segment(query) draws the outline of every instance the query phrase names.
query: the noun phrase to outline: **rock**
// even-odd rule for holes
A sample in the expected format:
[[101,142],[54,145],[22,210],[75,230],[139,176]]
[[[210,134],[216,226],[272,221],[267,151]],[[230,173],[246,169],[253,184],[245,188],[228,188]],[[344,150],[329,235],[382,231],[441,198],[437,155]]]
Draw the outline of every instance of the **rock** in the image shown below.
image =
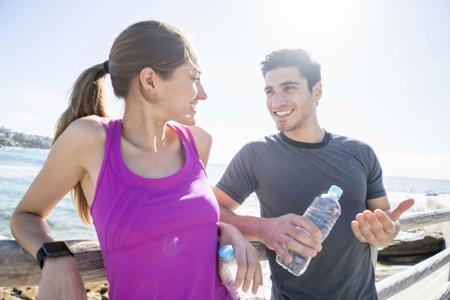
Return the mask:
[[11,291],[11,293],[15,296],[20,296],[22,293],[23,292],[16,287],[13,287]]
[[[36,300],[37,293],[39,288],[35,286],[24,286],[22,287],[9,287],[0,288],[0,300]],[[108,286],[106,282],[102,281],[100,282],[90,282],[85,284],[85,289],[88,290],[87,295],[88,300],[109,300],[108,291]]]
[[8,295],[7,295],[1,298],[0,299],[3,300],[16,300],[21,299],[14,296]]
[[93,282],[85,283],[85,289],[88,291],[87,294],[89,300],[99,300],[106,299],[104,298],[109,299],[108,294],[108,286],[107,282],[103,281],[98,281],[100,282]]
[[393,242],[388,246],[378,251],[378,258],[379,262],[390,263],[417,263],[445,249],[445,242],[442,234],[438,232],[425,234],[424,230],[415,230],[411,231],[401,232]]
[[31,300],[35,300],[36,299],[37,291],[37,287],[26,287],[23,291],[21,295],[21,299]]

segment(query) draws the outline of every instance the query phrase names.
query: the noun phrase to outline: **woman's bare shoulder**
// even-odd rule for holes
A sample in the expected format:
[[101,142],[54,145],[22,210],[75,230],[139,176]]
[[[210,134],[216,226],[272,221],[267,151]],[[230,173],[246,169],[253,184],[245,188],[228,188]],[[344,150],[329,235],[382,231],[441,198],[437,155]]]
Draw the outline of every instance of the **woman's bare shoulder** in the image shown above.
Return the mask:
[[193,135],[194,138],[199,147],[203,146],[207,148],[211,147],[212,139],[212,135],[202,128],[196,125],[191,125],[193,126],[188,126]]
[[70,123],[69,128],[70,126],[74,127],[79,130],[92,131],[94,131],[93,133],[95,133],[95,131],[101,131],[102,129],[104,132],[103,126],[108,124],[111,120],[107,118],[94,115],[90,115],[75,120]]
[[195,141],[200,158],[206,168],[206,164],[207,165],[211,149],[212,141],[212,137],[207,131],[202,128],[198,126],[194,125],[195,126],[188,126],[192,134]]
[[99,149],[103,148],[106,137],[104,126],[108,126],[110,119],[93,115],[88,116],[84,117],[72,121],[57,140],[55,144],[60,140],[65,143],[71,144],[76,148],[80,150],[93,150],[94,147]]

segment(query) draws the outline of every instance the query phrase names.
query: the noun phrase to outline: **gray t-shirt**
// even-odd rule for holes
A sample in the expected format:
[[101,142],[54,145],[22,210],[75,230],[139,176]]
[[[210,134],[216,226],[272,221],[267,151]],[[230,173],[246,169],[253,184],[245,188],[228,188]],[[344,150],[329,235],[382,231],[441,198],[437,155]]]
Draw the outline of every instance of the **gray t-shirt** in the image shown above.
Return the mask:
[[326,133],[322,143],[305,143],[291,140],[281,132],[258,141],[246,144],[234,157],[217,186],[240,204],[254,191],[260,201],[261,217],[277,217],[289,213],[302,215],[315,197],[324,192],[332,185],[338,185],[344,191],[340,201],[342,213],[323,245],[323,250],[312,260],[306,272],[299,277],[294,276],[276,263],[274,251],[267,249],[267,254],[271,271],[272,289],[272,299],[315,299],[352,300],[377,299],[374,270],[370,258],[370,245],[357,241],[351,229],[351,222],[357,214],[367,209],[367,202],[372,199],[386,195],[382,180],[382,170],[375,154],[371,147],[362,142],[334,134]]

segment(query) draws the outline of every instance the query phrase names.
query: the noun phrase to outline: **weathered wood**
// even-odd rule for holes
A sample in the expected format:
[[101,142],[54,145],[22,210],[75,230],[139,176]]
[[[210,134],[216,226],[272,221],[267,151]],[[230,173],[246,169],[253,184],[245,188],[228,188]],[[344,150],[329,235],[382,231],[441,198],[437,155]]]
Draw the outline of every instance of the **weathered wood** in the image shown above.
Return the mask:
[[376,284],[378,295],[380,299],[385,299],[394,295],[403,290],[450,262],[450,249],[447,249],[426,260],[406,270],[391,276],[388,278],[381,281]]
[[450,221],[450,209],[443,209],[441,210],[429,211],[417,213],[411,213],[403,217],[398,221],[400,226],[401,230],[404,230],[416,228],[420,228],[425,226],[439,223],[443,222]]
[[[33,257],[13,240],[0,240],[0,287],[15,286],[36,285],[39,283],[41,271]],[[106,276],[104,272],[103,260],[98,241],[88,240],[70,240],[66,242],[74,254],[80,272],[84,282],[93,282],[102,280],[106,280]],[[266,248],[262,243],[256,242],[252,242],[256,248],[261,260],[266,260]]]
[[[39,281],[41,271],[32,257],[12,240],[0,240],[0,286],[27,285],[36,285]],[[97,241],[77,240],[72,241],[66,241],[74,253],[82,277],[85,282],[97,281],[106,279],[103,267],[103,261],[98,243]],[[445,210],[431,211],[407,215],[399,221],[402,229],[414,228],[446,221],[450,221],[450,209]],[[266,248],[260,243],[254,242],[261,260],[266,260]]]
[[[33,257],[21,247],[13,240],[0,240],[0,287],[12,286],[36,285],[39,283],[41,271]],[[75,240],[66,242],[74,254],[82,277],[85,282],[104,280],[106,279],[103,267],[103,261],[99,246],[97,241]]]

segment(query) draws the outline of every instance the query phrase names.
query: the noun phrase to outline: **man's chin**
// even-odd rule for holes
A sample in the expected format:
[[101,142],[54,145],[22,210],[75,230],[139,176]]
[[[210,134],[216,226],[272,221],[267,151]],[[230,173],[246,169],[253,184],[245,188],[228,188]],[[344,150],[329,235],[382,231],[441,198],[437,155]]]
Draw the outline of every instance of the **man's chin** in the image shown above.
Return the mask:
[[289,124],[283,124],[275,123],[276,128],[281,132],[291,131],[289,130],[291,130],[289,126],[287,125]]
[[295,130],[299,129],[300,126],[291,125],[287,124],[281,124],[275,123],[276,127],[279,131],[284,133]]

